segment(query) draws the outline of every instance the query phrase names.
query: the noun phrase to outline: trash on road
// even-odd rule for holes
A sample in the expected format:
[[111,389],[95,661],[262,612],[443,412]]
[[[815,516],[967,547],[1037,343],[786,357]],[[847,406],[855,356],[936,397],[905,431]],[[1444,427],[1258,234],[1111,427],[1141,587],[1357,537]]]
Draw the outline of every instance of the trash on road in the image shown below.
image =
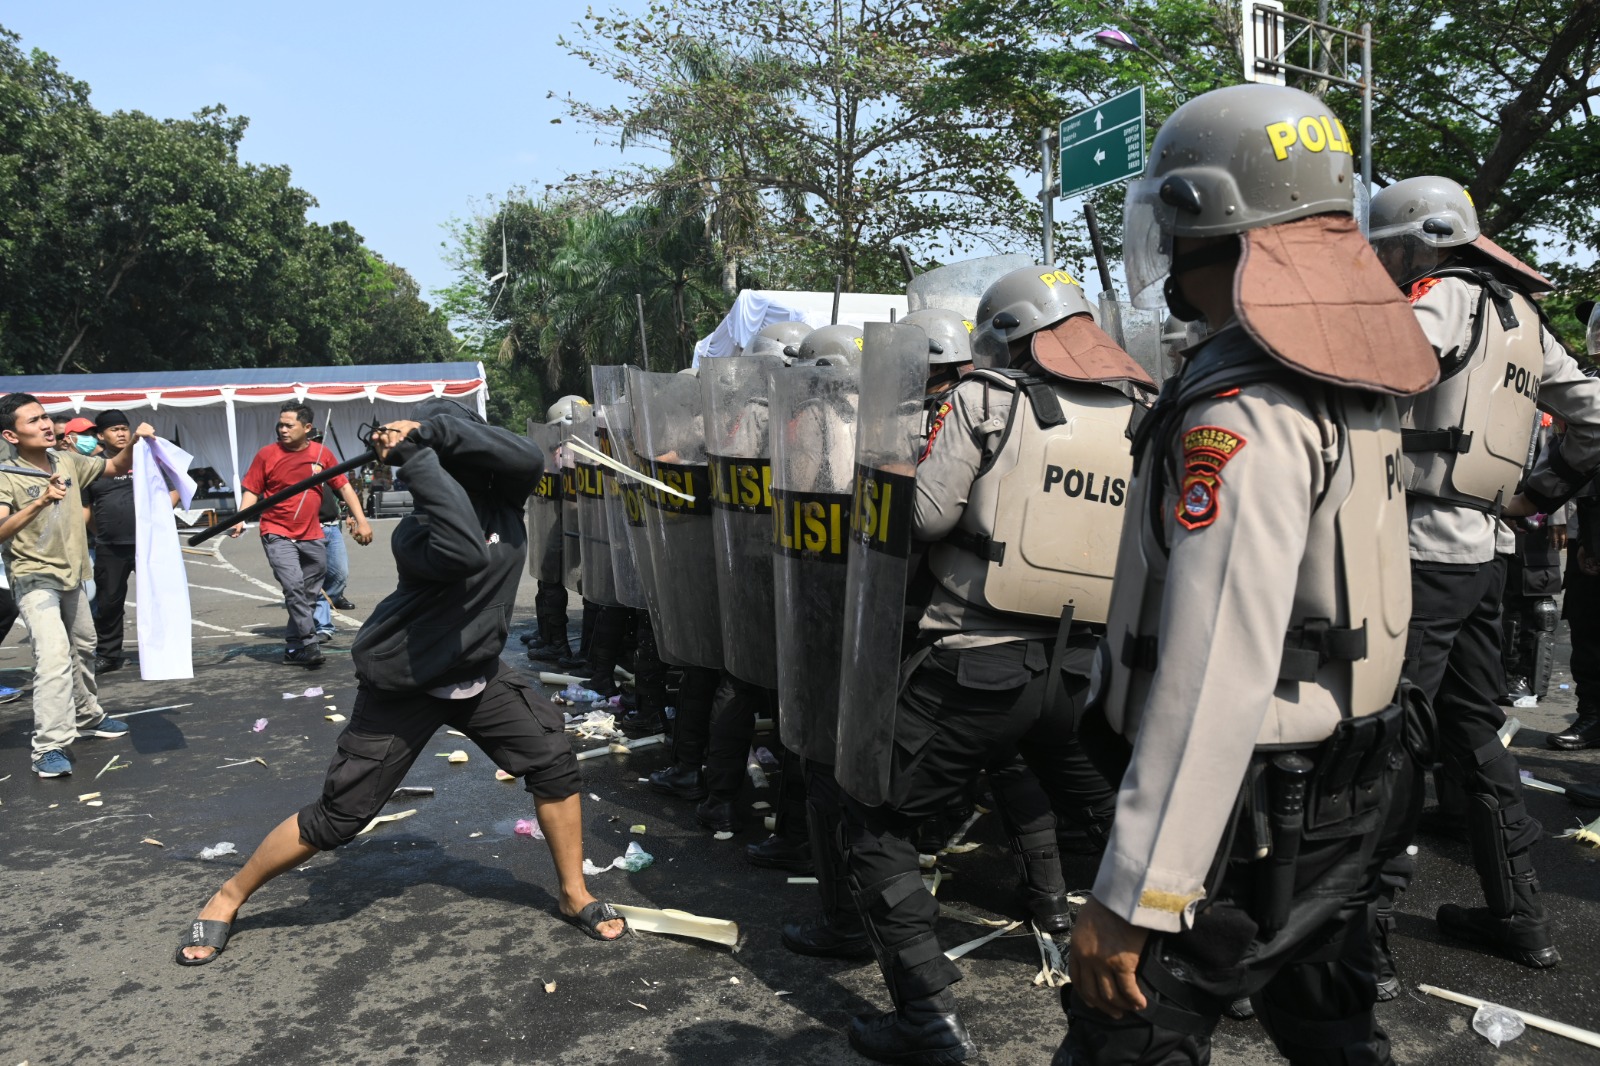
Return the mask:
[[1039,987],[1060,988],[1070,983],[1067,965],[1060,949],[1050,934],[1040,930],[1036,923],[1030,922],[1030,926],[1040,952],[1042,963],[1040,971],[1033,978],[1033,985]]
[[265,730],[268,724],[268,718],[258,718],[252,726],[252,732],[259,733]]
[[431,796],[435,794],[435,789],[431,786],[399,786],[391,794],[391,799],[404,796]]
[[1590,1046],[1600,1048],[1600,1034],[1568,1024],[1500,1005],[1468,995],[1451,991],[1427,984],[1418,984],[1418,991],[1467,1006],[1478,1008],[1490,1006],[1516,1015],[1525,1025],[1551,1032]]
[[93,792],[81,794],[77,797],[80,802],[84,802],[100,798],[103,793],[96,791],[98,792]]
[[501,769],[497,768],[495,772],[495,777],[497,781],[506,782],[516,780],[515,775],[510,774]]
[[392,814],[380,815],[372,819],[363,829],[358,832],[358,836],[365,835],[374,830],[380,824],[399,821],[409,818],[417,813],[417,809],[410,809]]
[[553,981],[543,982],[543,987],[546,994],[551,994],[555,992],[557,988],[557,982]]
[[263,766],[268,765],[264,759],[260,757],[256,757],[228,763],[215,767],[219,769],[230,768],[247,765],[254,763],[258,763]]
[[636,931],[690,937],[724,945],[734,949],[737,945],[739,936],[738,924],[732,921],[705,917],[674,909],[661,910],[617,904],[612,905]]
[[544,839],[542,828],[536,819],[520,819],[515,823],[514,832],[520,835],[528,836],[534,839]]
[[1516,1013],[1498,1005],[1486,1003],[1477,1008],[1472,1021],[1472,1028],[1497,1048],[1506,1042],[1513,1040],[1522,1035],[1526,1028],[1525,1022]]
[[326,720],[336,723],[346,721],[346,716],[341,714],[333,713],[324,716]]
[[955,947],[945,952],[945,956],[952,961],[958,959],[1021,925],[1021,921],[1013,921],[983,936]]
[[156,839],[150,837],[146,837],[139,841],[143,844],[151,845],[164,848],[165,847],[164,843]]
[[202,848],[199,854],[201,860],[212,860],[223,856],[238,854],[235,843],[224,841],[212,846]]
[[645,824],[635,824],[630,826],[630,833],[638,835],[646,835],[647,828]]
[[449,764],[461,764],[469,762],[469,756],[464,750],[458,749],[451,752],[443,753],[435,753],[436,757],[446,757]]

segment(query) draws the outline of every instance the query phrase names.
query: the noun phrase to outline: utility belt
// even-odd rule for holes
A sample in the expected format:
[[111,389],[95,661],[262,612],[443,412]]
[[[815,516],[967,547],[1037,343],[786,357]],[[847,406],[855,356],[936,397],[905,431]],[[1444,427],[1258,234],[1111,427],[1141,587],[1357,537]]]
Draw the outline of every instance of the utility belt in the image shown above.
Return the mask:
[[[1287,631],[1278,676],[1279,681],[1314,682],[1321,667],[1332,661],[1354,662],[1366,658],[1368,645],[1366,624],[1356,628],[1335,627],[1326,619],[1308,619]],[[1155,635],[1139,636],[1126,631],[1116,652],[1122,666],[1153,674],[1159,663],[1159,645]]]
[[1418,736],[1417,708],[1406,706],[1421,695],[1404,682],[1393,704],[1376,714],[1342,720],[1327,739],[1313,746],[1259,748],[1252,756],[1241,786],[1231,844],[1222,850],[1213,877],[1220,880],[1223,864],[1252,866],[1256,882],[1252,911],[1265,941],[1285,926],[1295,894],[1296,872],[1302,841],[1324,842],[1378,834],[1385,824],[1394,795],[1392,783],[1425,737]]

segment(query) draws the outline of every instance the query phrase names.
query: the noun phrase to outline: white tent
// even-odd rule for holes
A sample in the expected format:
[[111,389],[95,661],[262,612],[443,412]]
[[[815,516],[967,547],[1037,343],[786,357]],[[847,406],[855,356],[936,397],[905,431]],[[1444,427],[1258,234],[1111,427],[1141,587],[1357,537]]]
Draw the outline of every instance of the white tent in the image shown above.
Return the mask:
[[[813,328],[829,325],[832,320],[834,294],[830,292],[743,290],[739,294],[732,309],[714,331],[695,345],[693,362],[697,367],[702,359],[733,355],[737,349],[745,348],[763,327],[774,322],[801,321]],[[902,318],[908,311],[907,297],[902,294],[841,293],[838,323],[862,328],[867,321],[889,322],[891,312]]]
[[432,397],[449,396],[485,414],[486,384],[482,364],[461,362],[357,366],[260,368],[182,372],[53,375],[0,378],[0,394],[20,391],[35,395],[50,413],[93,418],[100,410],[119,409],[135,424],[147,420],[161,436],[176,442],[196,457],[195,466],[211,466],[226,482],[238,504],[240,478],[258,449],[275,441],[274,428],[282,402],[297,401],[309,403],[328,446],[345,459],[362,451],[358,430],[362,424],[407,418],[408,406]]

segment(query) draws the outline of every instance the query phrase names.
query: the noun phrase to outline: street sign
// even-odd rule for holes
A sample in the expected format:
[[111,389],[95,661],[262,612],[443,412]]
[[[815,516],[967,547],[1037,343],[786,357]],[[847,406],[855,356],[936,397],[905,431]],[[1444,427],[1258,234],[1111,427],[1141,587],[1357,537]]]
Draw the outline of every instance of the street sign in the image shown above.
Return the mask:
[[1060,124],[1060,196],[1065,199],[1142,174],[1145,162],[1144,127],[1144,93],[1141,86],[1067,118]]

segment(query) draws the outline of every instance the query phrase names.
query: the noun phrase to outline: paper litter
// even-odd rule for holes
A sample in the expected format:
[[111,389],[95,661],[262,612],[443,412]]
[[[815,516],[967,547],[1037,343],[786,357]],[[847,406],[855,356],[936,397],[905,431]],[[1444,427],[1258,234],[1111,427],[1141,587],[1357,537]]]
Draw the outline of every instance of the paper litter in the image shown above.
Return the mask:
[[709,941],[736,949],[739,935],[738,924],[731,921],[704,917],[673,909],[661,910],[617,904],[613,906],[635,931],[692,937]]
[[417,809],[409,809],[401,812],[374,817],[357,835],[365,835],[381,824],[403,820],[417,814]]
[[81,794],[77,797],[80,802],[84,802],[95,799],[99,799],[103,795],[99,792],[92,792]]
[[645,824],[635,824],[630,826],[630,833],[638,835],[645,835],[647,828]]
[[150,837],[146,837],[141,840],[141,843],[164,848],[164,844],[160,841]]
[[99,807],[103,806],[103,800],[91,800],[86,802],[85,805],[89,807]]
[[605,710],[593,710],[566,723],[566,731],[574,734],[581,739],[598,740],[622,736],[615,724],[615,715]]
[[514,775],[508,773],[501,769],[497,768],[495,772],[495,779],[502,782],[513,781],[517,779]]
[[336,723],[346,721],[346,716],[336,713],[324,715],[326,720]]
[[720,831],[713,833],[713,839],[718,840],[727,840],[732,838],[733,834],[728,831]]
[[476,831],[469,834],[469,839],[479,838],[483,836],[483,833],[480,831]]
[[446,757],[449,764],[462,764],[469,761],[469,756],[464,750],[458,749],[447,753],[435,753],[435,757]]
[[1021,925],[1021,921],[1012,921],[1006,925],[996,929],[984,936],[957,946],[945,952],[945,956],[953,961],[1016,928]]
[[1030,922],[1030,927],[1040,951],[1042,963],[1040,970],[1033,979],[1033,985],[1054,988],[1061,988],[1070,982],[1067,965],[1060,948],[1054,941],[1050,934],[1040,930],[1036,924]]
[[201,860],[210,860],[229,855],[233,855],[238,853],[234,843],[224,841],[210,847],[202,848],[199,854]]
[[557,982],[553,981],[543,982],[543,986],[545,993],[550,994],[554,993],[557,988]]

